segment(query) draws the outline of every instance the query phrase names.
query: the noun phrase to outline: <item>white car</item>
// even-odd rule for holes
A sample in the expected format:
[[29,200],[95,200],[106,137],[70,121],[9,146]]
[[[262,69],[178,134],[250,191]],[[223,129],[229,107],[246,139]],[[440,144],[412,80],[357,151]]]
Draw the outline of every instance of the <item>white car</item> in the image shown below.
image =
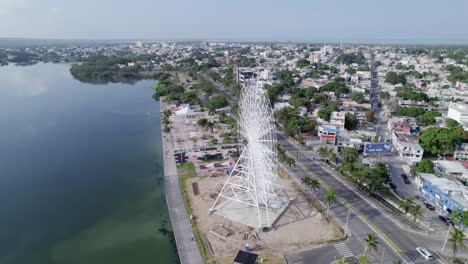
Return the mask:
[[417,247],[416,250],[424,259],[429,260],[433,260],[434,258],[432,254],[425,248],[421,247]]

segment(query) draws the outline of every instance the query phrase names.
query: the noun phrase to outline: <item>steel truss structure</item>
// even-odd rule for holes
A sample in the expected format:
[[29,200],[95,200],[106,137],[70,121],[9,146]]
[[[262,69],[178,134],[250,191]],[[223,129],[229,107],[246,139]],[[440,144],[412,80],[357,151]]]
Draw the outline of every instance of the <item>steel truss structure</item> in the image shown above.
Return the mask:
[[[240,133],[245,145],[240,156],[217,197],[210,211],[213,212],[220,198],[224,198],[236,202],[255,207],[258,215],[258,228],[271,227],[270,210],[278,205],[278,196],[275,192],[276,184],[273,183],[278,179],[277,166],[277,155],[276,146],[277,142],[276,138],[274,117],[266,91],[255,83],[250,83],[249,85],[242,87],[241,95],[239,103],[239,119]],[[261,210],[266,213],[260,213]]]

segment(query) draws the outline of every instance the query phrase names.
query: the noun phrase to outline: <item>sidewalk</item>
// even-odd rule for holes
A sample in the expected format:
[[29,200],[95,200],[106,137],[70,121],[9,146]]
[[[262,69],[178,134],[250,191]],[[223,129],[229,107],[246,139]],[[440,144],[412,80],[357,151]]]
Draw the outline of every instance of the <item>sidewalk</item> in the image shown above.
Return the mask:
[[[182,199],[177,171],[175,160],[173,153],[173,143],[172,134],[167,134],[163,132],[163,127],[161,124],[161,131],[164,167],[164,178],[166,201],[168,208],[178,252],[181,264],[202,264],[203,262],[197,243],[193,238],[194,237],[191,224]],[[166,106],[162,99],[160,101],[160,110],[164,110]]]

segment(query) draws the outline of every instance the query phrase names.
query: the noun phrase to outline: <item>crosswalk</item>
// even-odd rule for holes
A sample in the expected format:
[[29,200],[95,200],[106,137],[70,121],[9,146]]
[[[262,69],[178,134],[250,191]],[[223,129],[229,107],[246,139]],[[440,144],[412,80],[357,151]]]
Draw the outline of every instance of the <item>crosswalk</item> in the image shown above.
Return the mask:
[[335,244],[334,246],[338,252],[340,256],[347,257],[353,256],[353,254],[352,252],[345,243],[338,243],[340,244]]

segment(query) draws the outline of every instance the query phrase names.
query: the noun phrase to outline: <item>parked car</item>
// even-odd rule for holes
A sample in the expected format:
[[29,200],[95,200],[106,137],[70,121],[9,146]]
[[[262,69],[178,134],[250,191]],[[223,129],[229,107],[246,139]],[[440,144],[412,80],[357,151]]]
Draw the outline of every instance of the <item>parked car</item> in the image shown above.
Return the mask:
[[390,182],[389,185],[390,188],[394,190],[397,189],[397,186],[393,183]]
[[447,216],[441,215],[439,215],[439,219],[443,222],[447,224],[445,225],[451,225],[453,226],[454,224],[452,220]]
[[411,181],[407,178],[405,178],[404,181],[405,184],[411,184]]
[[432,254],[426,249],[422,247],[417,247],[416,250],[425,260],[433,260],[434,258]]
[[424,204],[427,209],[431,211],[435,211],[435,207],[429,203],[425,202]]
[[402,179],[405,180],[403,179],[408,179],[408,176],[405,174],[401,174]]

